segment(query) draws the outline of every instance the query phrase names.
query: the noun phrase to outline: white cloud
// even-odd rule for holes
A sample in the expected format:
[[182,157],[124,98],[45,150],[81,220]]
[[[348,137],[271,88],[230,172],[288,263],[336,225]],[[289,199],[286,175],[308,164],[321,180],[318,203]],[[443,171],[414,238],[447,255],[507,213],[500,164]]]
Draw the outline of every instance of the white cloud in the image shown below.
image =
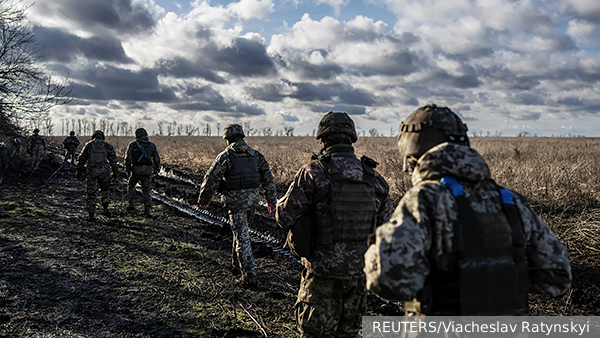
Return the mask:
[[583,43],[587,43],[591,37],[590,35],[597,27],[597,25],[578,19],[574,19],[569,21],[568,27],[566,33],[570,35],[578,41]]
[[320,4],[326,4],[330,6],[335,10],[336,16],[339,16],[341,8],[345,6],[349,3],[350,0],[315,0],[315,3]]

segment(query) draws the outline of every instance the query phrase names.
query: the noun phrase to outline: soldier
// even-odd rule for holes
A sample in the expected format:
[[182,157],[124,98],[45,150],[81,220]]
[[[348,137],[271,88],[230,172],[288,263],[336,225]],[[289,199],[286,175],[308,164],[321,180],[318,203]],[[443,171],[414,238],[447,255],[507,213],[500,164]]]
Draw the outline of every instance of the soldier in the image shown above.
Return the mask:
[[14,161],[16,160],[18,161],[21,144],[21,140],[18,138],[11,140],[6,140],[0,144],[0,155],[2,166],[1,164],[2,170],[6,168],[10,165],[16,169],[14,165]]
[[571,287],[571,270],[567,254],[561,242],[530,207],[525,197],[516,192],[502,188],[493,181],[487,164],[478,152],[469,146],[466,125],[448,108],[429,105],[418,109],[401,124],[398,145],[405,162],[405,170],[412,170],[412,187],[400,201],[390,221],[377,229],[375,241],[365,255],[365,269],[368,289],[385,298],[404,301],[406,315],[529,315],[528,290],[556,297],[566,292]]
[[111,215],[108,209],[109,203],[109,191],[111,176],[111,168],[114,179],[118,176],[117,159],[113,146],[106,142],[104,134],[100,129],[93,133],[91,140],[85,144],[77,160],[77,178],[80,179],[87,165],[86,176],[86,209],[89,214],[88,221],[92,222],[95,221],[95,212],[98,189],[101,193],[101,200],[103,208],[103,213],[106,217],[110,217]]
[[38,134],[40,130],[36,128],[33,131],[33,135],[29,137],[27,144],[27,153],[32,157],[32,161],[30,165],[30,170],[34,170],[41,160],[42,156],[42,151],[46,149],[46,143],[43,137]]
[[128,145],[127,152],[125,158],[125,164],[126,172],[129,178],[128,184],[127,197],[128,204],[127,211],[135,211],[133,200],[135,193],[135,186],[137,182],[141,181],[143,197],[143,201],[145,208],[145,216],[150,217],[151,204],[152,200],[150,194],[152,187],[152,175],[157,175],[157,170],[160,166],[160,158],[155,144],[149,141],[147,132],[144,128],[140,128],[135,131],[136,140],[132,142]]
[[220,191],[222,206],[228,210],[229,217],[233,234],[232,255],[232,271],[235,276],[241,274],[240,286],[248,288],[253,288],[257,286],[255,264],[250,241],[248,224],[259,201],[259,185],[263,187],[269,212],[274,212],[277,199],[275,183],[269,165],[261,153],[253,149],[244,142],[245,133],[239,124],[229,124],[224,128],[223,137],[228,145],[226,149],[218,155],[205,175],[200,191],[198,202],[201,208],[207,209],[210,201],[215,191]]
[[70,131],[70,136],[66,138],[63,142],[63,146],[65,150],[65,156],[62,167],[63,165],[63,168],[70,158],[70,164],[69,168],[72,169],[76,165],[75,161],[76,157],[76,151],[80,143],[80,142],[76,136],[74,131]]
[[308,214],[311,218],[314,248],[312,254],[301,259],[304,267],[295,308],[295,315],[298,328],[304,337],[356,337],[361,326],[361,319],[366,309],[366,294],[363,256],[367,248],[367,239],[377,226],[387,221],[392,214],[392,204],[388,191],[388,184],[374,169],[377,163],[365,156],[358,160],[351,145],[358,140],[353,120],[344,112],[329,112],[320,120],[316,138],[322,142],[323,148],[318,156],[313,156],[313,160],[298,171],[285,196],[278,202],[276,219],[281,228],[288,229],[299,225],[300,220]]

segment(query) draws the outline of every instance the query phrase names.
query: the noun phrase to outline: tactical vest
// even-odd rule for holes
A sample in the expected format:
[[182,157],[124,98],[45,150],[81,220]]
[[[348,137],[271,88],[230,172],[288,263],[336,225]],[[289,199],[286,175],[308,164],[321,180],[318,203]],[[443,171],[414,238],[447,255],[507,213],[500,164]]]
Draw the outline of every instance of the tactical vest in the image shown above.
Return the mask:
[[90,148],[90,155],[89,162],[92,163],[103,163],[107,162],[107,152],[103,142],[94,141],[89,144]]
[[[343,177],[337,166],[333,162],[330,157],[346,157],[357,158],[353,153],[335,153],[319,157],[318,162],[323,168],[329,179],[329,187],[314,199],[328,198],[330,209],[329,216],[315,218],[314,235],[316,244],[329,244],[333,242],[366,242],[368,236],[373,230],[376,225],[376,195],[374,185],[374,170],[361,161],[363,168],[363,179],[359,180]],[[328,194],[328,196],[319,197]]]
[[144,147],[144,149],[148,155],[148,156],[152,156],[151,149],[151,145],[148,143],[145,144],[137,142],[139,143],[135,145],[132,148],[132,165],[135,166],[148,165],[152,165],[150,158],[146,157],[143,153],[140,147]]
[[225,175],[222,189],[227,190],[234,190],[258,188],[260,186],[261,178],[258,168],[258,156],[241,157],[237,157],[233,155],[228,155],[232,165],[232,169],[227,173]]
[[499,214],[482,214],[474,211],[464,194],[463,186],[452,176],[441,178],[440,182],[449,188],[456,201],[458,208],[458,221],[454,226],[453,253],[445,258],[455,261],[455,268],[450,271],[441,271],[433,269],[428,278],[425,289],[421,297],[421,309],[423,313],[431,315],[504,315],[528,313],[528,291],[529,287],[528,266],[525,251],[525,244],[522,225],[512,194],[509,190],[498,187],[501,198],[503,212]]

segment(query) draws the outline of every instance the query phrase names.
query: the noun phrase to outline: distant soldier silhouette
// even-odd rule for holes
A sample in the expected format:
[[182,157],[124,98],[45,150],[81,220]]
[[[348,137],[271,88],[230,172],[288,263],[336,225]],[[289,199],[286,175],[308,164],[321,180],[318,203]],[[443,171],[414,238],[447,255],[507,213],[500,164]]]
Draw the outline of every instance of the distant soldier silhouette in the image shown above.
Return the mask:
[[244,142],[245,135],[241,125],[237,124],[228,124],[223,131],[223,138],[227,141],[228,147],[219,154],[205,175],[201,188],[198,202],[202,208],[207,209],[213,194],[217,191],[222,192],[221,200],[223,205],[228,211],[233,234],[232,257],[232,270],[235,275],[242,274],[241,286],[250,288],[257,287],[255,263],[251,246],[248,224],[259,201],[259,188],[262,184],[268,205],[269,212],[274,212],[277,199],[275,183],[269,165],[261,153],[253,149]]
[[96,130],[92,136],[92,139],[85,144],[77,161],[77,177],[79,180],[85,171],[86,173],[86,209],[89,215],[88,220],[92,222],[95,221],[95,213],[98,191],[100,190],[103,209],[103,214],[109,218],[111,215],[108,209],[110,200],[109,193],[111,175],[116,178],[118,176],[117,159],[113,146],[106,142],[104,134],[101,130]]
[[30,170],[35,169],[41,160],[43,153],[46,149],[46,142],[44,138],[38,134],[40,130],[36,128],[33,131],[33,135],[29,137],[27,144],[27,152],[31,157]]
[[65,151],[63,166],[63,168],[69,159],[70,161],[69,169],[73,169],[76,165],[76,152],[80,142],[76,136],[74,131],[70,131],[70,136],[64,139],[63,144]]
[[129,144],[126,152],[125,161],[125,166],[126,172],[129,178],[127,191],[128,211],[134,211],[135,207],[133,201],[135,193],[135,185],[141,181],[142,189],[143,201],[145,209],[145,217],[151,217],[151,206],[152,200],[150,195],[152,188],[152,175],[157,174],[160,167],[160,158],[155,144],[149,141],[147,132],[144,128],[140,128],[135,131],[136,140]]

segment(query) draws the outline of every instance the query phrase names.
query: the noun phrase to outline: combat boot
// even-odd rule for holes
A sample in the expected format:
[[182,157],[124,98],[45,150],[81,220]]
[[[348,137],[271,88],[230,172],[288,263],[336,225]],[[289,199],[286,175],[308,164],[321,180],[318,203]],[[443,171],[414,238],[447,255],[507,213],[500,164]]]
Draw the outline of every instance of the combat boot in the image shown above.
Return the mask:
[[109,212],[108,207],[109,203],[105,203],[101,204],[103,205],[103,215],[107,217],[110,217],[111,215],[110,210]]
[[144,215],[147,218],[152,218],[152,216],[150,212],[151,211],[151,207],[146,206],[145,208]]
[[91,222],[95,222],[95,216],[93,212],[89,212],[89,214],[87,220],[87,221]]
[[251,276],[249,275],[247,276],[242,278],[240,287],[248,289],[253,289],[257,287],[258,285],[257,279],[255,276]]

